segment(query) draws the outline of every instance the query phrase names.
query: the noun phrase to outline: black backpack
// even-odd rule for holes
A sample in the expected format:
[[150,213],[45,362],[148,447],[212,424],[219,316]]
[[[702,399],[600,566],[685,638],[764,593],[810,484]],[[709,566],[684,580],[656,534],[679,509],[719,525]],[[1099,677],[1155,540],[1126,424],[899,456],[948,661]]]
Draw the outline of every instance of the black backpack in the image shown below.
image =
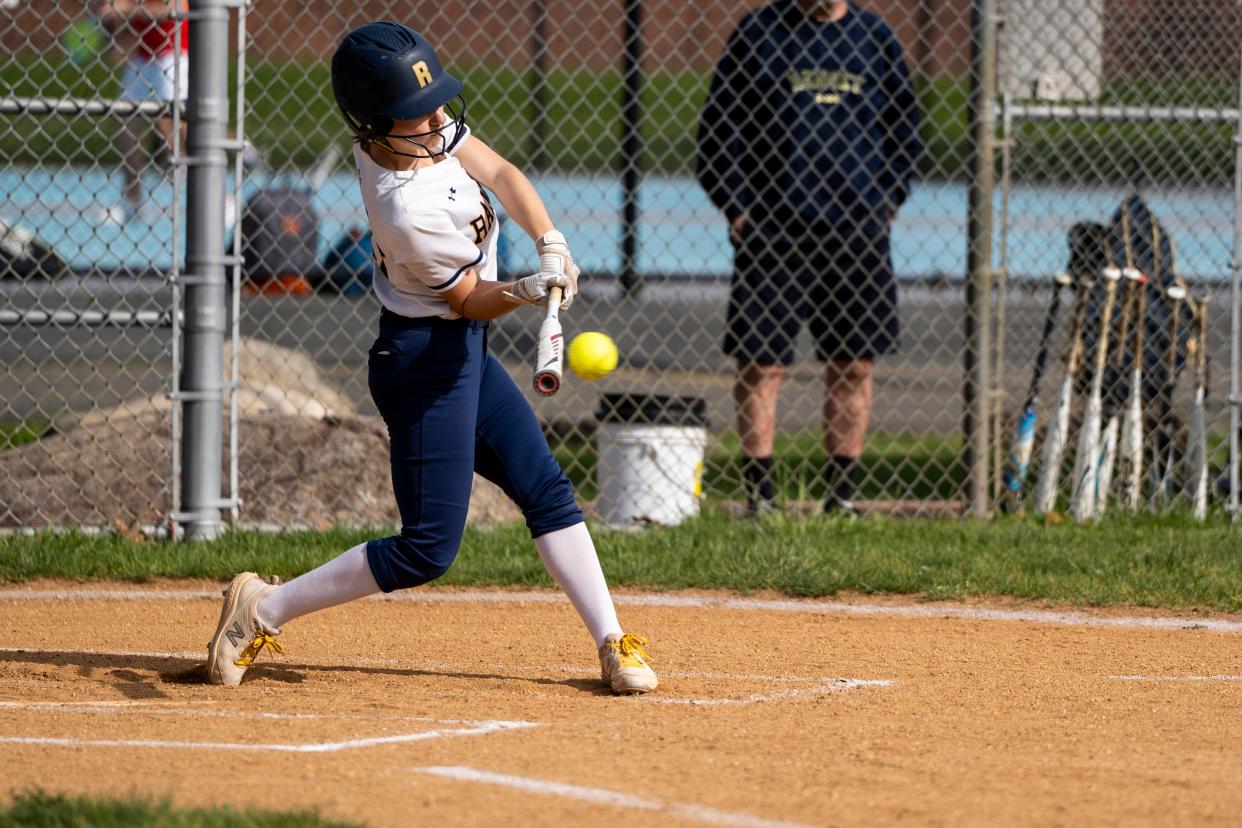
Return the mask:
[[[1154,403],[1165,403],[1169,383],[1176,382],[1176,375],[1169,377],[1168,364],[1171,305],[1164,292],[1173,285],[1184,285],[1176,271],[1175,258],[1176,247],[1168,233],[1139,194],[1131,194],[1122,201],[1103,233],[1103,249],[1092,251],[1089,257],[1094,264],[1110,263],[1118,267],[1133,266],[1148,276],[1143,323],[1143,406],[1146,411]],[[1128,395],[1132,356],[1128,347],[1121,361],[1120,372],[1111,360],[1103,377],[1106,409],[1121,406]],[[1098,335],[1105,291],[1097,271],[1091,274],[1093,281],[1083,331],[1083,339],[1087,354],[1093,353]],[[1194,324],[1187,305],[1183,303],[1180,309],[1177,343],[1174,349],[1176,373],[1180,371],[1187,358],[1189,341],[1193,336]],[[1124,279],[1117,287],[1115,308],[1110,327],[1110,353],[1120,332],[1121,302],[1125,288]],[[1091,378],[1092,360],[1083,359],[1079,379],[1079,390],[1085,389]]]
[[310,279],[315,271],[319,216],[312,204],[312,195],[308,190],[293,188],[271,188],[258,191],[247,199],[241,221],[243,267],[246,280],[260,284],[280,277],[293,276]]

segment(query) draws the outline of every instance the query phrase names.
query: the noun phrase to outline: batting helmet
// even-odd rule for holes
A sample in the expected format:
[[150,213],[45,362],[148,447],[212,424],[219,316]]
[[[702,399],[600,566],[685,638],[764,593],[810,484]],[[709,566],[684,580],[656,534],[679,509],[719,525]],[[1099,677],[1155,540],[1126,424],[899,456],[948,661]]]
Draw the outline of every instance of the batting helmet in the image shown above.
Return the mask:
[[[338,47],[332,58],[331,75],[334,98],[349,127],[361,141],[380,140],[391,132],[394,119],[412,119],[431,113],[461,95],[462,83],[444,70],[433,48],[423,36],[406,26],[395,22],[384,21],[368,23],[349,32]],[[464,117],[464,98],[460,112],[454,119],[458,124],[457,135],[461,133],[460,122]]]

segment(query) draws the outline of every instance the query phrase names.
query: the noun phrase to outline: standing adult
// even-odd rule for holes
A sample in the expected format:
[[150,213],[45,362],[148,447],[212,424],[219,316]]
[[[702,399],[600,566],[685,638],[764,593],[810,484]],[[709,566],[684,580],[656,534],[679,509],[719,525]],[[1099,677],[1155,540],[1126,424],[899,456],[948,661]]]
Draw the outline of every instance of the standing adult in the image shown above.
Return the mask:
[[777,0],[746,14],[730,37],[716,68],[700,124],[697,166],[699,182],[727,219],[736,257],[723,351],[738,360],[734,392],[750,509],[758,512],[775,507],[772,462],[779,390],[801,326],[807,325],[826,369],[823,420],[827,453],[825,510],[852,512],[858,467],[871,409],[873,360],[897,348],[899,330],[896,287],[889,247],[891,223],[904,200],[922,148],[915,97],[902,46],[880,18],[840,0]]
[[[173,12],[188,10],[188,0],[99,0],[97,11],[101,24],[111,32],[118,50],[126,56],[122,79],[121,100],[134,103],[153,102],[165,104],[186,100],[189,80],[189,20],[177,20]],[[120,116],[116,140],[120,155],[123,181],[123,203],[109,212],[115,220],[123,220],[137,213],[143,202],[141,175],[152,158],[145,145],[149,135],[149,116],[135,113]],[[185,124],[182,120],[182,135],[174,137],[172,113],[167,112],[155,118],[153,125],[164,151],[171,156],[175,140],[184,140]]]

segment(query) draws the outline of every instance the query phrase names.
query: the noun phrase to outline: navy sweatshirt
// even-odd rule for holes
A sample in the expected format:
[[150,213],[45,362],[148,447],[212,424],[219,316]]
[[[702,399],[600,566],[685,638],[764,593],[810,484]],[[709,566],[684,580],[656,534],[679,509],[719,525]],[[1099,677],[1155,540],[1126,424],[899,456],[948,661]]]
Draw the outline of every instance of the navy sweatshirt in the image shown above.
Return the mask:
[[793,0],[778,0],[746,14],[730,38],[714,74],[699,129],[697,173],[702,187],[730,221],[750,207],[778,216],[799,216],[809,221],[870,220],[896,210],[905,199],[918,155],[922,152],[916,103],[902,48],[888,26],[876,16],[850,6],[841,21],[820,22],[808,17]]

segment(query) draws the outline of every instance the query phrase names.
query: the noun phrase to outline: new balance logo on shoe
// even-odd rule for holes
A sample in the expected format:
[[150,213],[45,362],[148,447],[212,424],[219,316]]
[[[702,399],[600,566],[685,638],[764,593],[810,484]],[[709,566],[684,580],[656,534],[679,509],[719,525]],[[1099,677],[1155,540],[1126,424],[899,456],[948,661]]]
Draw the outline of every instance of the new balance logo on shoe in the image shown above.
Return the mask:
[[275,638],[280,629],[265,629],[258,618],[257,607],[261,600],[276,589],[276,585],[263,582],[255,573],[245,572],[236,576],[225,591],[223,604],[215,633],[208,645],[207,670],[209,683],[227,686],[237,686],[254,660],[264,649],[278,653],[283,650]]
[[234,621],[232,627],[226,630],[225,634],[231,646],[236,647],[241,646],[242,642],[246,642],[248,638],[242,628],[240,622]]

